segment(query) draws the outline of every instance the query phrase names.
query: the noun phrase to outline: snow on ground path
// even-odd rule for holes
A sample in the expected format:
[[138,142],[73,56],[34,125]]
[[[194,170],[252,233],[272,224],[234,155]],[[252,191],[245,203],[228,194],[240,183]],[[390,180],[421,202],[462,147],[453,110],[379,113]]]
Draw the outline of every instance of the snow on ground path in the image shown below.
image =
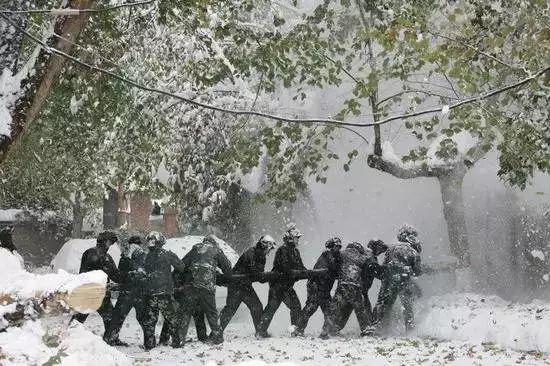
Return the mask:
[[[476,344],[465,342],[446,342],[429,339],[411,338],[359,338],[354,336],[333,338],[325,341],[315,337],[294,338],[279,336],[264,340],[255,339],[249,325],[244,323],[231,323],[226,331],[226,342],[220,346],[211,346],[196,342],[188,342],[183,349],[173,349],[169,347],[158,347],[150,352],[145,352],[139,347],[142,342],[141,332],[132,311],[121,333],[121,338],[130,343],[131,347],[118,347],[120,351],[127,353],[134,361],[134,365],[147,365],[162,366],[178,364],[193,366],[237,365],[242,366],[282,366],[365,365],[369,366],[394,365],[439,365],[462,366],[470,365],[493,366],[518,365],[541,366],[550,366],[550,359],[546,355],[535,352],[522,352],[503,349],[491,343]],[[98,335],[103,331],[100,318],[95,314],[84,324]],[[239,336],[236,332],[242,332],[245,336]]]

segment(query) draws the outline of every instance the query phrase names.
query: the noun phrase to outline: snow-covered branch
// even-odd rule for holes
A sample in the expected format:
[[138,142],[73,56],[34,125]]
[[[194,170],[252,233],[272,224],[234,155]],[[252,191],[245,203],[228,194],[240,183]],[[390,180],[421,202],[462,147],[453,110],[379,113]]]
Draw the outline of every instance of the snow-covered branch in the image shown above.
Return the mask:
[[71,8],[40,9],[12,10],[0,9],[0,13],[13,14],[30,14],[34,13],[47,14],[51,14],[55,16],[74,16],[79,15],[85,13],[97,13],[116,10],[123,8],[135,7],[144,5],[151,4],[158,0],[145,0],[147,1],[134,2],[130,2],[102,8],[95,8],[97,9],[89,8],[85,9]]
[[550,66],[545,67],[523,79],[516,82],[483,94],[460,100],[455,103],[409,113],[395,115],[370,123],[360,123],[346,122],[330,118],[295,118],[250,110],[238,110],[225,108],[187,98],[179,94],[173,93],[166,90],[143,85],[134,80],[122,76],[114,72],[89,64],[54,47],[50,47],[45,43],[25,30],[19,27],[3,14],[0,14],[0,16],[33,41],[39,44],[48,52],[58,55],[82,66],[102,73],[142,90],[163,95],[177,99],[194,106],[224,113],[241,116],[246,115],[264,118],[287,123],[318,123],[338,126],[359,127],[369,127],[382,125],[393,121],[406,119],[423,115],[439,113],[460,107],[469,104],[483,100],[510,90],[518,88],[540,77],[550,70]]

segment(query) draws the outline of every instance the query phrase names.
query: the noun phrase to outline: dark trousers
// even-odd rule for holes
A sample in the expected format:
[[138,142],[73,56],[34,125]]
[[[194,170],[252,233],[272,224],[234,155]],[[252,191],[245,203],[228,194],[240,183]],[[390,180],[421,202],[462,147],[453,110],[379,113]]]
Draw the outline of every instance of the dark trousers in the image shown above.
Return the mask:
[[[208,337],[207,336],[207,332],[205,320],[205,315],[201,309],[194,309],[192,315],[197,335],[197,339],[202,342],[206,342]],[[165,321],[163,325],[160,337],[159,343],[164,344],[168,344],[171,336],[169,327],[169,323]],[[182,310],[185,305],[183,295],[176,295],[175,298],[178,305],[178,314],[181,314]],[[176,325],[178,333],[181,327],[180,320],[179,318]]]
[[[362,287],[349,284],[339,284],[336,290],[334,298],[334,308],[335,314],[344,314],[355,312],[362,334],[366,332],[370,323],[370,314],[367,310],[363,296]],[[323,328],[323,332],[330,333],[334,332],[336,330],[328,325]],[[336,324],[339,326],[342,324]],[[342,327],[346,324],[344,323]]]
[[[112,320],[114,308],[111,301],[111,296],[110,292],[106,292],[105,296],[100,307],[98,308],[97,312],[101,317],[103,321],[104,325],[104,330],[107,330]],[[78,320],[81,324],[85,322],[89,314],[78,313],[72,316],[72,320]]]
[[270,286],[268,298],[268,302],[263,312],[260,324],[258,328],[263,332],[267,331],[272,320],[281,303],[283,303],[290,309],[291,323],[293,325],[297,325],[301,312],[301,305],[298,297],[292,286],[282,286],[274,284]]
[[330,289],[321,289],[316,286],[308,286],[307,291],[307,299],[303,309],[302,310],[296,326],[298,332],[303,332],[307,326],[309,319],[317,310],[320,306],[324,316],[324,323],[323,328],[328,327],[332,327],[331,323],[334,317],[333,311],[332,300],[330,293]]
[[398,296],[399,296],[403,307],[403,313],[405,322],[405,326],[408,331],[414,328],[414,315],[413,311],[414,305],[414,284],[407,276],[403,277],[397,274],[389,276],[382,281],[381,288],[375,310],[376,327],[383,327],[388,324],[391,314],[392,308]]
[[[346,308],[342,309],[342,313],[336,313],[335,311],[334,318],[334,323],[335,327],[333,328],[335,332],[337,332],[343,329],[347,323],[351,315],[353,310],[350,306]],[[370,300],[368,296],[368,289],[363,289],[363,296],[366,310],[369,314],[369,323],[371,326],[374,322],[374,316],[372,306]]]
[[112,316],[112,320],[106,330],[103,337],[106,342],[111,342],[119,339],[119,333],[126,318],[132,308],[134,308],[136,313],[136,319],[142,328],[143,332],[146,318],[145,311],[145,302],[142,294],[129,291],[121,291],[114,308]]
[[179,332],[180,338],[185,341],[187,334],[190,321],[193,314],[201,311],[206,317],[211,330],[211,338],[215,341],[223,341],[223,332],[219,324],[215,296],[215,292],[205,288],[190,286],[186,292],[186,296],[182,298],[178,316],[180,325]]
[[241,303],[243,303],[249,308],[252,318],[254,326],[257,332],[261,320],[263,308],[262,304],[252,286],[248,284],[244,284],[239,286],[228,286],[228,293],[225,307],[222,310],[220,314],[220,325],[222,330],[226,330],[225,329],[234,315]]
[[175,300],[171,294],[160,294],[158,295],[150,295],[145,298],[145,305],[144,334],[144,345],[145,349],[151,349],[156,346],[155,329],[158,319],[159,313],[161,313],[168,324],[168,328],[172,337],[173,346],[179,345],[180,341],[175,322],[177,314]]

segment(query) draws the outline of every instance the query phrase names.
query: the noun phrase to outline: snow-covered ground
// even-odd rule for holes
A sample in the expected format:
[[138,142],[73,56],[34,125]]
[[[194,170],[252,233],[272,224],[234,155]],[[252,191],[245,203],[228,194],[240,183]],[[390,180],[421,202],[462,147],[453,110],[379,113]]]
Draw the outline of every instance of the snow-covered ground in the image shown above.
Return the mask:
[[[485,297],[473,294],[453,294],[427,299],[418,309],[419,322],[416,334],[368,338],[359,338],[355,317],[351,318],[352,326],[347,327],[340,336],[325,341],[316,337],[319,331],[319,319],[313,319],[304,338],[290,338],[287,330],[288,316],[286,311],[279,312],[271,328],[274,337],[257,341],[248,313],[233,321],[226,330],[225,343],[219,346],[206,345],[193,340],[180,349],[160,346],[150,352],[141,350],[142,334],[132,311],[121,332],[121,338],[130,343],[130,347],[118,347],[118,351],[104,344],[101,339],[103,328],[100,317],[96,314],[91,315],[83,326],[78,325],[62,333],[59,339],[49,336],[61,333],[50,330],[66,325],[68,316],[43,321],[44,325],[29,322],[22,328],[10,328],[7,333],[0,333],[0,365],[23,365],[42,364],[48,360],[58,360],[64,365],[156,365],[160,366],[180,364],[213,366],[218,365],[252,366],[339,365],[445,365],[458,366],[475,365],[492,366],[510,365],[549,366],[550,360],[547,349],[550,338],[550,304],[534,303],[525,305],[511,304],[495,297]],[[192,329],[188,336],[194,340],[195,336]]]
[[[150,352],[144,352],[140,347],[142,340],[140,330],[131,314],[132,320],[126,323],[121,333],[121,338],[131,343],[130,347],[120,347],[119,350],[128,354],[134,361],[134,365],[156,365],[160,366],[180,364],[192,366],[238,365],[240,366],[289,365],[365,365],[369,366],[390,365],[451,365],[455,366],[478,365],[527,365],[534,366],[550,365],[550,359],[541,352],[514,351],[489,342],[480,343],[476,342],[448,341],[417,337],[359,338],[355,330],[347,331],[344,335],[327,340],[322,340],[316,337],[318,330],[313,328],[304,338],[292,338],[284,331],[276,332],[272,338],[261,340],[254,339],[252,326],[247,322],[235,322],[229,325],[226,331],[224,344],[219,346],[206,345],[196,341],[188,342],[183,349],[173,349],[169,347],[158,347]],[[94,316],[84,326],[101,335],[102,327],[99,316]],[[195,338],[192,330],[188,336]]]

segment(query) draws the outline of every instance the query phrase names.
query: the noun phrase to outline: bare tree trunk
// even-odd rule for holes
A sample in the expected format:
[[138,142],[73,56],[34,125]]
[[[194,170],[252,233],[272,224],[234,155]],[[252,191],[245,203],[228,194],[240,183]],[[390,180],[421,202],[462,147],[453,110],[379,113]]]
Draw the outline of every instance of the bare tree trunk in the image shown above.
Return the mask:
[[82,238],[82,232],[84,216],[82,211],[81,200],[81,192],[79,191],[75,193],[75,197],[73,207],[73,216],[72,229],[71,238]]
[[451,253],[458,259],[460,265],[466,267],[470,265],[470,252],[465,215],[465,209],[462,188],[465,171],[457,170],[447,175],[438,176],[441,192],[441,196],[443,204],[443,213],[447,226]]
[[116,228],[117,224],[118,208],[118,194],[117,190],[109,186],[104,187],[109,195],[103,200],[103,229],[107,230]]
[[[51,55],[42,49],[35,64],[38,65],[33,69],[34,74],[26,79],[22,87],[24,91],[11,111],[10,109],[12,119],[11,128],[11,135],[0,140],[0,164],[6,159],[9,149],[19,141],[28,127],[34,120],[41,110],[49,94],[54,83],[65,64],[65,58],[55,55]],[[55,33],[60,34],[64,39],[59,38],[56,42],[52,42],[54,47],[66,53],[70,53],[81,31],[87,22],[88,18],[88,13],[84,13],[76,16],[65,16],[60,18],[55,27]],[[70,0],[67,7],[79,9],[89,8],[94,4],[95,0]],[[16,52],[15,46],[12,46],[10,52]],[[24,7],[21,4],[17,6],[19,10]],[[20,31],[16,31],[20,38]]]

